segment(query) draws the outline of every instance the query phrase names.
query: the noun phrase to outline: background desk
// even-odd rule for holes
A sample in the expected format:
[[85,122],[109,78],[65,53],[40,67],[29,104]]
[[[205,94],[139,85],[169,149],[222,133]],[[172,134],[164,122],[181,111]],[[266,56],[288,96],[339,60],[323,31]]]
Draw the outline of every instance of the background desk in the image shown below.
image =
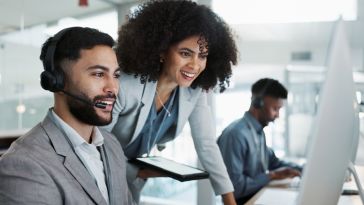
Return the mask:
[[[267,186],[262,189],[249,200],[245,205],[255,205],[255,203],[259,198],[265,191],[277,191],[277,193],[285,194],[288,190],[297,192],[299,191],[288,187],[288,185],[282,185],[280,186]],[[359,195],[344,195],[346,196],[341,195],[338,205],[362,205],[362,203]],[[360,178],[362,186],[364,185],[364,166],[356,166],[356,170]],[[353,177],[351,181],[346,183],[344,187],[351,187],[356,189],[356,185],[354,180]],[[284,199],[285,198],[280,199],[283,201]],[[288,194],[287,197],[289,197]]]

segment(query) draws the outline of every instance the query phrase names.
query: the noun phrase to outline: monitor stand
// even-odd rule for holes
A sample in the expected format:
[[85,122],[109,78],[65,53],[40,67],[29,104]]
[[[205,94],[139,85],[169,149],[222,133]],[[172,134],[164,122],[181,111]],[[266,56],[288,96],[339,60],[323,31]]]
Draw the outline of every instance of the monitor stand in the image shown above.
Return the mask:
[[353,176],[358,189],[361,200],[364,205],[364,192],[360,182],[360,180],[356,171],[353,163],[350,160],[349,164],[348,169],[350,173],[352,173]]

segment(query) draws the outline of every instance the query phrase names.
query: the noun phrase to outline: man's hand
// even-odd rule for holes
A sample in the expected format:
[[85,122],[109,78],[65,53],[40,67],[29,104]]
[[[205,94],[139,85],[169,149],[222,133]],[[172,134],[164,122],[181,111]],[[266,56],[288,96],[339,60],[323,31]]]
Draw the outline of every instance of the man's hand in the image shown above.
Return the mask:
[[224,205],[236,205],[236,202],[234,198],[233,192],[229,192],[229,193],[224,194],[223,193],[222,198]]
[[144,179],[150,178],[161,177],[166,177],[166,175],[162,173],[155,170],[150,169],[146,168],[141,168],[143,169],[139,169],[139,171],[137,175],[137,177]]
[[300,170],[299,172],[298,170],[288,167],[283,167],[279,168],[270,172],[269,171],[268,177],[269,175],[270,180],[278,180],[288,178],[292,178],[297,176],[301,176]]

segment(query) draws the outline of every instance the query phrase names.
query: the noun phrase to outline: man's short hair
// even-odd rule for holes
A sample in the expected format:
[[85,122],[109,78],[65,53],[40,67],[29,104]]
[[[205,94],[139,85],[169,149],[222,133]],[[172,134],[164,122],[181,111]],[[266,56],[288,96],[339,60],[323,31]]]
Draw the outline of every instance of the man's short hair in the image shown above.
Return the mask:
[[[53,59],[55,69],[61,69],[60,62],[65,59],[70,60],[76,60],[80,58],[80,51],[83,49],[91,49],[98,45],[103,45],[113,47],[115,43],[111,36],[105,33],[101,32],[96,29],[85,27],[74,27],[70,28],[67,28],[67,32],[62,35],[61,39],[58,40],[56,49],[54,55],[54,61]],[[48,48],[54,39],[54,37],[50,37],[43,45],[41,51],[40,60],[44,62],[47,54]]]
[[276,98],[287,99],[288,90],[278,81],[274,79],[268,78],[263,78],[261,79],[260,79],[253,84],[251,88],[251,91],[254,96],[260,96],[265,97],[263,96],[268,96]]

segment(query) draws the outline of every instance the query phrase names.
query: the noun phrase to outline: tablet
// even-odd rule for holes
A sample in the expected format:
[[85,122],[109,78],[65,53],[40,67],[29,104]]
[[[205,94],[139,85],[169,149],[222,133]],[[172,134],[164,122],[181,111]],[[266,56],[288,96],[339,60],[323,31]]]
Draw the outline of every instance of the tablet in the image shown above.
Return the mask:
[[163,173],[170,177],[180,181],[188,181],[193,180],[204,179],[209,177],[209,173],[203,170],[196,168],[180,163],[176,162],[172,160],[157,156],[153,156],[155,157],[143,157],[130,160],[129,161],[134,164],[140,167],[152,169],[154,169]]

